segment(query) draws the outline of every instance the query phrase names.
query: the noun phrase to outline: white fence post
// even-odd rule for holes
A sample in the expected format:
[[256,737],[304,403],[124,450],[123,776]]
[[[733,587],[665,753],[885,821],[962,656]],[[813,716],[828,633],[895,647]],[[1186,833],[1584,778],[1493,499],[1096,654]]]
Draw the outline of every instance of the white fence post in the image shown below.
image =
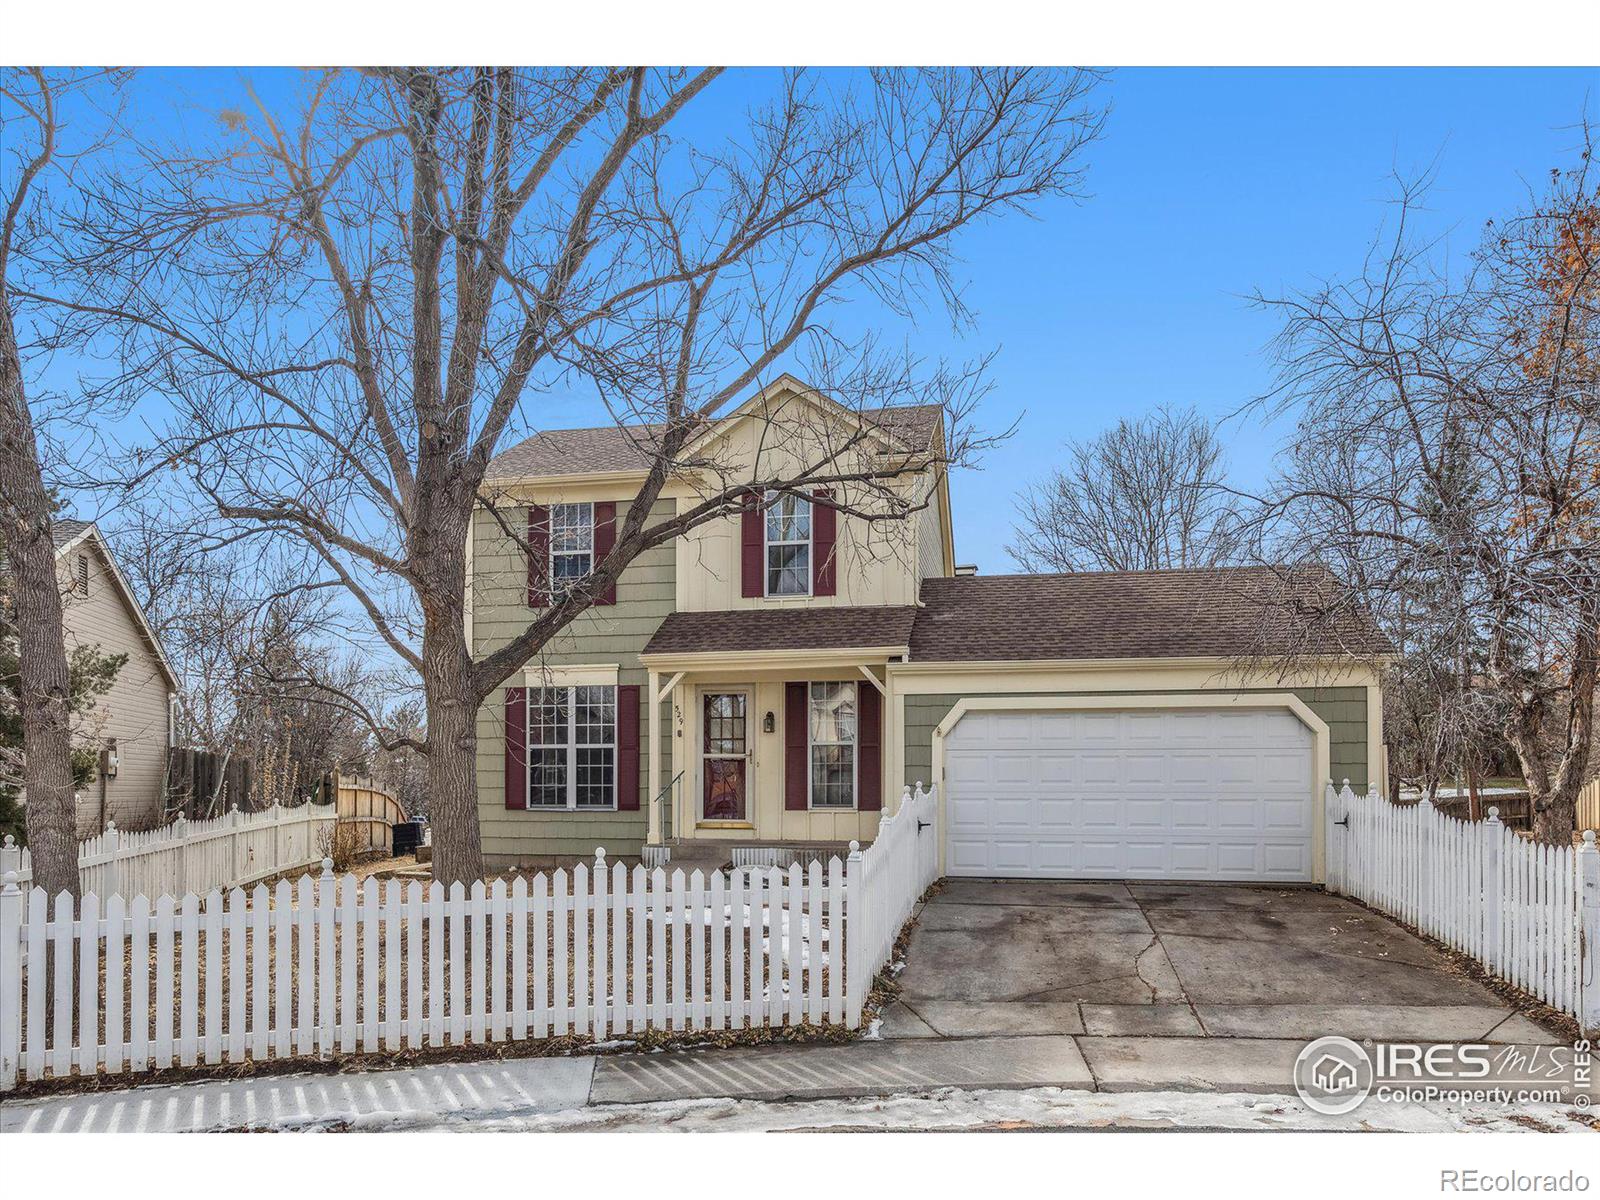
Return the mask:
[[227,818],[230,870],[230,882],[236,881],[242,878],[244,873],[241,869],[239,851],[241,836],[239,827],[240,821],[240,814],[237,803],[231,803],[227,812]]
[[1581,992],[1579,1022],[1584,1034],[1591,1036],[1600,1031],[1600,852],[1596,848],[1595,830],[1586,830],[1577,857],[1581,890],[1579,943]]
[[6,834],[0,848],[0,877],[9,874],[17,874],[20,880],[22,856],[22,851],[11,834]]
[[0,879],[0,1092],[15,1086],[19,1074],[22,1019],[21,959],[21,932],[23,899],[16,871],[8,868]]
[[172,826],[175,841],[176,875],[175,893],[180,896],[188,891],[187,848],[188,822],[185,814],[180,812]]
[[851,1029],[859,1025],[871,982],[862,978],[870,956],[867,896],[863,876],[863,857],[859,842],[852,839],[846,866],[846,891],[845,935],[846,957],[845,1023]]
[[122,886],[120,866],[120,859],[122,835],[116,826],[114,820],[108,820],[104,836],[104,846],[109,855],[109,859],[106,865],[106,882],[103,892],[104,897],[122,894]]
[[1501,903],[1501,860],[1503,852],[1503,825],[1500,820],[1498,807],[1491,806],[1483,826],[1482,884],[1482,932],[1483,960],[1491,972],[1499,973],[1501,966],[1500,925]]

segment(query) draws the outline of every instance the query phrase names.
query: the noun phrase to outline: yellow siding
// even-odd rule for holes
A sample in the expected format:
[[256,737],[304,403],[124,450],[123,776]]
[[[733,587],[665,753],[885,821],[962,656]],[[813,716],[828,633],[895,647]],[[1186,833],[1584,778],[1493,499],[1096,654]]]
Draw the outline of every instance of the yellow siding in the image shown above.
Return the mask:
[[128,653],[129,659],[91,716],[85,718],[86,733],[101,745],[115,738],[120,766],[116,778],[92,780],[81,792],[78,813],[79,836],[96,833],[107,819],[126,829],[146,829],[161,822],[170,714],[168,681],[95,543],[87,538],[65,554],[60,564],[69,583],[81,553],[89,562],[89,586],[86,598],[67,588],[63,598],[67,648],[94,645],[105,653]]
[[[755,607],[897,605],[917,602],[920,515],[901,522],[869,522],[840,513],[836,551],[837,595],[829,597],[746,598],[741,595],[740,550],[740,519],[736,516],[703,525],[679,540],[677,551],[678,608],[685,611],[717,611]],[[778,403],[769,422],[756,418],[738,422],[706,448],[728,480],[794,477],[837,454],[843,434],[834,415],[823,416],[808,400],[792,396]],[[867,447],[853,446],[838,459],[832,473],[846,474],[865,467]],[[882,508],[854,484],[833,489],[844,502],[870,511]],[[914,489],[920,485],[909,479],[893,486]]]

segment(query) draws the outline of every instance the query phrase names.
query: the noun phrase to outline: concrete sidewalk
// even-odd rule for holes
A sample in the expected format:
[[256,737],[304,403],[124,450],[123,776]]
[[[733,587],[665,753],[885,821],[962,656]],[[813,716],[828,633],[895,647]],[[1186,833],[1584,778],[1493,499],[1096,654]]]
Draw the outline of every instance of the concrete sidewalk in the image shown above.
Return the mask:
[[[1044,1089],[1089,1093],[1239,1093],[1293,1097],[1292,1066],[1303,1041],[1259,1038],[1115,1037],[1051,1035],[957,1039],[918,1038],[850,1043],[492,1061],[337,1075],[306,1075],[169,1085],[0,1103],[0,1132],[188,1132],[257,1129],[395,1129],[530,1124],[536,1116],[711,1100],[781,1102],[925,1095],[946,1089],[989,1093]],[[1520,1052],[1535,1056],[1542,1047],[1525,1045]]]

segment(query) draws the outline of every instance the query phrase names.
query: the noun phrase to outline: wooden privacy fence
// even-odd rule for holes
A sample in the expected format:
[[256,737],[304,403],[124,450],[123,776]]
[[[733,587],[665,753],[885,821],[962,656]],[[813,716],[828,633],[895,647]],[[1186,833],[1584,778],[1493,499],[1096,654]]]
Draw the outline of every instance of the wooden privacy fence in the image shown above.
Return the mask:
[[[188,821],[182,816],[167,826],[145,832],[123,833],[110,822],[105,833],[85,839],[79,846],[80,891],[105,899],[112,895],[158,897],[246,884],[285,871],[313,865],[324,856],[323,836],[333,828],[336,813],[333,805],[303,805],[291,808],[274,807],[246,814],[234,809],[210,821]],[[0,849],[0,877],[15,872],[21,885],[32,879],[31,856],[26,848],[18,848],[9,835]]]
[[1446,816],[1425,803],[1395,806],[1372,790],[1365,796],[1354,794],[1347,781],[1342,789],[1326,786],[1326,876],[1329,889],[1367,902],[1474,958],[1494,974],[1579,1020],[1586,1032],[1600,1027],[1600,858],[1593,831],[1585,831],[1582,845],[1551,845],[1524,838],[1507,829],[1491,806],[1487,820],[1475,823]]
[[168,752],[167,773],[168,812],[174,807],[191,819],[210,819],[212,814],[221,815],[232,806],[250,803],[254,775],[251,759],[234,754],[222,754],[190,747],[173,749]]
[[932,793],[907,795],[870,849],[802,867],[683,873],[607,864],[599,851],[594,865],[472,887],[336,878],[326,861],[320,877],[158,899],[84,896],[76,916],[69,897],[24,890],[7,874],[0,889],[0,1091],[30,1079],[196,1065],[398,1051],[572,1035],[603,1041],[653,1030],[682,1032],[859,1022],[871,980],[895,939],[888,925],[903,920],[922,891],[932,837]]
[[340,776],[337,781],[336,790],[338,817],[341,826],[354,831],[356,851],[381,850],[387,853],[391,849],[393,825],[408,820],[404,808],[395,796],[377,787],[370,779]]

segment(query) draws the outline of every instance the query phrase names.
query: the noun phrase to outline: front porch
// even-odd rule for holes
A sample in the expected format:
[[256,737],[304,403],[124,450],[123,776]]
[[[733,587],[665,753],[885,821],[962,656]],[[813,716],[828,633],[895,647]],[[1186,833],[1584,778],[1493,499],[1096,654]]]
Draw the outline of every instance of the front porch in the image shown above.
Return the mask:
[[[852,841],[865,844],[876,836],[885,796],[892,792],[884,752],[887,665],[899,647],[783,651],[759,650],[641,655],[649,674],[648,783],[646,862],[717,866],[803,863],[820,851],[844,854]],[[666,757],[659,752],[664,737],[670,744],[670,775],[659,779]]]

